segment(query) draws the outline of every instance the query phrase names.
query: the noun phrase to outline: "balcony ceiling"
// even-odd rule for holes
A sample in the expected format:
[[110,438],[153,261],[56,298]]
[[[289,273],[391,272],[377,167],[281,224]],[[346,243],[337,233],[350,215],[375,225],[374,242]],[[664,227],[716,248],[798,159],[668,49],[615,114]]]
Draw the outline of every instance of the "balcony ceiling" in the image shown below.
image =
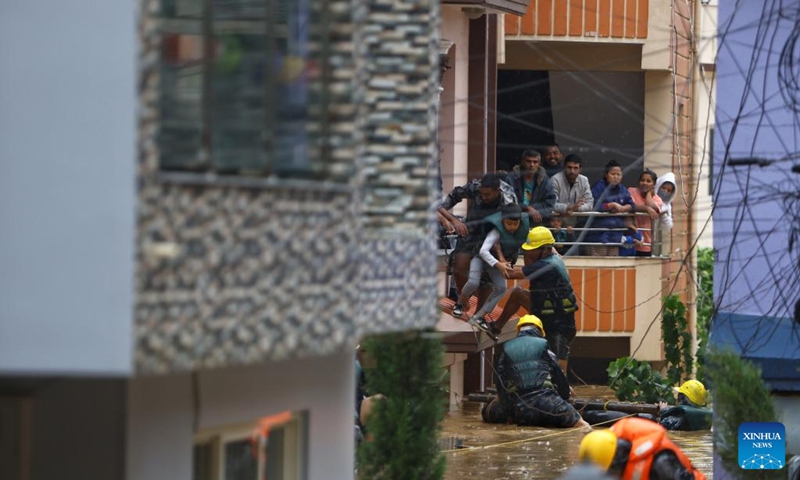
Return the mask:
[[482,9],[487,13],[506,13],[521,16],[525,14],[532,0],[441,0],[442,5],[451,5],[460,6],[468,8]]

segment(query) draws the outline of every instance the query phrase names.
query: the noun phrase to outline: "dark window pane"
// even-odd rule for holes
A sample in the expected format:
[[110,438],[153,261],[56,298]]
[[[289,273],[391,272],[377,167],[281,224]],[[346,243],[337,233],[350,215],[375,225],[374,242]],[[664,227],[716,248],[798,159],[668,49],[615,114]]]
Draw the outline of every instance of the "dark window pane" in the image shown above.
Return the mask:
[[202,17],[203,9],[203,0],[161,0],[161,13],[164,17],[171,18],[190,18],[199,19]]
[[221,174],[259,176],[270,174],[307,176],[321,173],[324,165],[322,141],[326,137],[325,114],[327,110],[321,58],[326,48],[326,36],[318,11],[324,10],[324,5],[313,11],[309,0],[163,0],[160,23],[162,35],[159,106],[160,110],[159,146],[162,169],[203,172],[211,170]]
[[223,34],[216,30],[215,43],[215,50],[219,52],[213,66],[211,107],[212,117],[212,162],[216,170],[231,173],[263,173],[266,163],[265,136],[266,128],[264,78],[268,69],[264,35],[242,34]]
[[193,480],[214,480],[213,463],[213,452],[214,446],[211,442],[204,444],[198,444],[194,446],[193,453]]
[[311,169],[309,154],[309,126],[308,121],[309,83],[316,74],[313,61],[309,51],[310,20],[309,7],[306,0],[278,0],[278,11],[286,14],[276,19],[279,22],[275,31],[282,35],[276,42],[277,69],[276,84],[276,112],[274,164],[275,171],[281,173],[303,172]]
[[229,442],[224,445],[224,463],[224,480],[258,480],[258,462],[253,454],[250,439],[244,439],[244,440]]
[[285,444],[285,436],[282,428],[278,428],[270,431],[267,446],[266,466],[266,479],[283,479],[285,466],[284,463],[285,450],[288,448]]
[[213,66],[211,70],[211,123],[212,165],[219,173],[260,175],[265,173],[267,164],[266,139],[266,76],[268,72],[268,41],[266,23],[266,0],[213,0]]
[[[165,32],[162,45],[161,94],[160,102],[161,116],[160,142],[162,163],[162,168],[202,169],[202,140],[203,126],[202,117],[203,67],[203,37],[198,34]],[[187,20],[171,25],[175,27],[184,27],[184,30],[200,30],[200,22]]]

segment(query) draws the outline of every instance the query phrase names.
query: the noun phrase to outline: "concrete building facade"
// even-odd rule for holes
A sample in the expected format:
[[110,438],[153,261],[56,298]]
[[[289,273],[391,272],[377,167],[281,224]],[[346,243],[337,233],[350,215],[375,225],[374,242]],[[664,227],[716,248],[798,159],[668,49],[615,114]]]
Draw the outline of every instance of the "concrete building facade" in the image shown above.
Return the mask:
[[[136,5],[84,2],[77,9],[46,1],[51,17],[42,18],[40,5],[4,6],[1,22],[10,69],[3,77],[2,148],[3,242],[2,305],[0,320],[0,414],[16,421],[3,423],[3,452],[12,452],[0,478],[228,478],[229,469],[278,468],[269,478],[353,478],[354,347],[364,335],[430,327],[436,324],[436,268],[431,209],[436,183],[435,127],[439,81],[439,2],[143,0]],[[274,446],[253,457],[249,440],[256,421],[284,419],[261,433]],[[52,23],[37,31],[26,26],[50,19]],[[76,52],[85,52],[81,62],[71,61]]]

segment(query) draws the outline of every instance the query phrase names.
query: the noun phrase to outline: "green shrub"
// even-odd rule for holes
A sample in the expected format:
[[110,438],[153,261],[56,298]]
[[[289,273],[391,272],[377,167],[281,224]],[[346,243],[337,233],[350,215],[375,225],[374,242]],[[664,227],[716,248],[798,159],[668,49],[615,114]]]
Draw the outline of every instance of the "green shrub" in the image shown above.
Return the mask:
[[374,440],[362,443],[359,448],[359,478],[389,480],[432,480],[441,479],[445,470],[445,459],[438,449],[438,437],[446,403],[446,372],[443,368],[443,347],[440,340],[430,335],[417,333],[391,334],[373,338],[365,342],[366,349],[375,361],[375,367],[367,377],[367,389],[371,394],[379,393],[386,397],[375,404],[373,415],[369,420],[367,428]]
[[708,355],[706,368],[709,377],[713,395],[714,423],[714,449],[720,456],[723,466],[732,476],[742,479],[772,479],[785,478],[785,470],[741,470],[738,463],[738,428],[742,422],[773,422],[778,420],[770,392],[762,380],[760,368],[752,363],[739,357],[738,354],[728,351],[721,352],[711,350]]
[[696,326],[697,328],[697,340],[698,344],[696,378],[701,381],[706,381],[704,369],[709,333],[714,312],[713,287],[714,251],[712,248],[699,248],[697,255],[697,318]]
[[664,345],[666,365],[666,374],[670,384],[679,384],[683,381],[689,379],[693,371],[694,360],[691,347],[692,339],[686,314],[686,308],[677,295],[670,295],[664,299],[664,305],[662,317],[662,337]]
[[649,363],[641,361],[628,357],[622,357],[610,363],[607,370],[609,377],[609,386],[615,393],[618,399],[623,401],[654,403],[661,401],[673,402],[673,396],[670,384],[659,372],[653,370]]

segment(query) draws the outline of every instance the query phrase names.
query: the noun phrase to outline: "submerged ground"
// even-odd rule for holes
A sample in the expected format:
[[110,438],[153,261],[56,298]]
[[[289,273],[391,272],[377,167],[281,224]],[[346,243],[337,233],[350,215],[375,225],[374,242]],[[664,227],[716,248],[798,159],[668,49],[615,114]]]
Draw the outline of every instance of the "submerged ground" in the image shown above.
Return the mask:
[[[448,464],[445,480],[464,480],[469,478],[494,479],[556,479],[576,462],[579,443],[585,433],[576,429],[563,430],[488,424],[483,423],[480,416],[481,403],[465,402],[462,407],[449,412],[444,423],[443,438],[460,439],[465,447],[483,447],[472,449],[455,449],[445,452]],[[696,432],[670,432],[669,436],[687,455],[696,467],[704,473],[709,480],[713,479],[712,464],[712,440],[710,431]],[[576,387],[578,398],[600,398],[613,399],[612,395],[603,387]]]

